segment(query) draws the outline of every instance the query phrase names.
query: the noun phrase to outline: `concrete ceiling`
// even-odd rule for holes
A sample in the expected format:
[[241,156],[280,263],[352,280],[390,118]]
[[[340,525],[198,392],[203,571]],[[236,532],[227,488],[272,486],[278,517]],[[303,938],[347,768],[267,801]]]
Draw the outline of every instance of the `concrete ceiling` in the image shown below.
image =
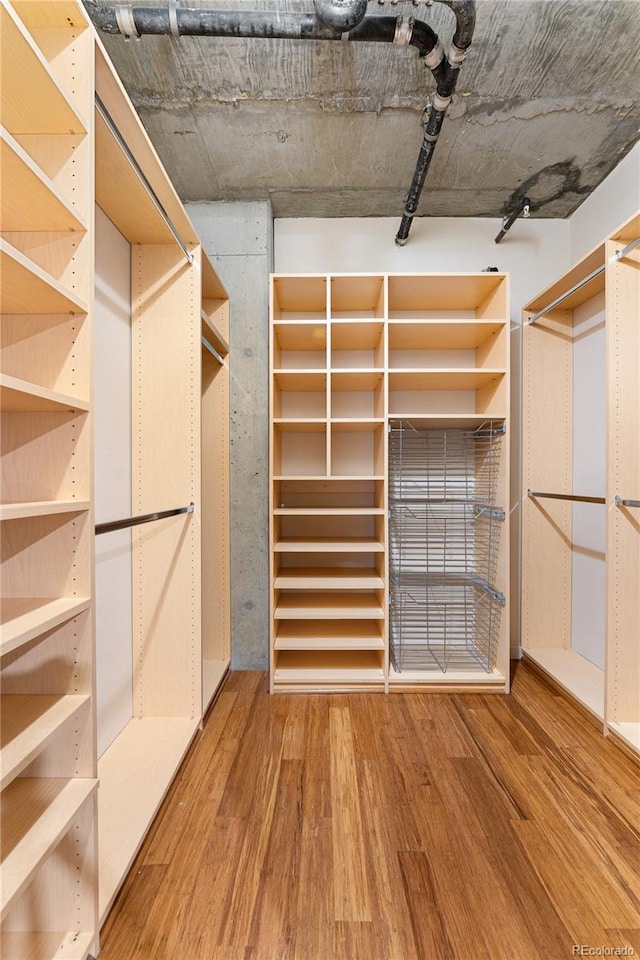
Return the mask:
[[[103,41],[182,200],[271,200],[275,217],[400,216],[421,142],[421,114],[434,80],[413,49],[383,44],[146,36],[139,42],[102,34]],[[632,147],[640,136],[640,0],[477,0],[477,28],[434,157],[417,215],[497,217],[509,211],[515,197],[530,195],[533,217],[568,217]],[[456,22],[445,5],[369,2],[369,15],[412,15],[429,22],[448,49]],[[314,10],[311,2],[264,0],[179,0],[182,6],[223,9]],[[166,0],[157,0],[146,5],[166,7]]]

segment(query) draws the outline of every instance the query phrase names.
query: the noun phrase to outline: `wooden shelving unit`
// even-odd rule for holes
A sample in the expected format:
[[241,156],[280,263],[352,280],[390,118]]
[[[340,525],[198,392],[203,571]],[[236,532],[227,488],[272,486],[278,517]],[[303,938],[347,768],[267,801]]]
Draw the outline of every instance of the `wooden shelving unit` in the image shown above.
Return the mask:
[[[393,275],[275,276],[272,281],[271,324],[272,389],[271,394],[271,690],[343,690],[404,688],[404,678],[390,671],[388,649],[387,438],[390,419],[414,420],[418,428],[476,427],[489,419],[506,421],[508,397],[508,335],[506,278],[487,275],[425,276]],[[505,622],[500,641],[499,665],[487,684],[496,690],[508,684],[508,640]],[[505,535],[499,566],[501,583],[506,586],[508,539]],[[501,490],[508,491],[505,454]],[[419,674],[411,684],[429,683],[429,676]]]
[[[228,668],[230,657],[229,558],[229,437],[228,298],[114,71],[96,38],[96,202],[131,246],[132,418],[132,515],[195,504],[195,511],[132,528],[133,636],[132,716],[99,759],[100,919],[104,920],[147,831]],[[174,226],[171,230],[136,171],[139,166]]]
[[[630,750],[640,753],[640,662],[637,643],[640,621],[636,572],[640,556],[640,539],[635,507],[618,504],[615,498],[637,500],[640,487],[640,403],[638,389],[639,364],[640,256],[637,246],[619,258],[618,253],[640,236],[640,214],[609,237],[524,308],[523,563],[522,634],[524,655],[591,712],[604,728]],[[593,503],[528,496],[528,491],[602,499]]]
[[96,785],[93,623],[93,535],[91,417],[91,345],[93,181],[92,90],[93,64],[91,31],[80,4],[28,4],[4,0],[0,6],[1,129],[0,254],[2,329],[0,336],[0,400],[2,443],[1,523],[3,608],[0,641],[1,667],[2,957],[81,958],[98,952],[96,861]]
[[[1,658],[2,956],[14,960],[98,956],[98,930],[229,665],[229,309],[227,296],[79,0],[0,0],[0,162],[2,181],[0,193],[0,355],[2,582]],[[128,582],[133,584],[131,711],[118,730],[97,729],[97,665],[104,670],[105,648],[123,650],[102,622],[96,625],[100,656],[96,656],[94,578],[94,331],[96,204],[101,222],[120,234],[118,251],[131,250],[130,313],[132,337],[132,515],[195,505],[195,510],[134,529]]]

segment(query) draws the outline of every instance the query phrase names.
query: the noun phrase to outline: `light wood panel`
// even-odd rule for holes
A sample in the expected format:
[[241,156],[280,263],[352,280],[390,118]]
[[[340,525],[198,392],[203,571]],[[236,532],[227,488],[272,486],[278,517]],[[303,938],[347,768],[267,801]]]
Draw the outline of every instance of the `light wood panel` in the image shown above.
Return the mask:
[[384,578],[373,569],[341,567],[331,568],[320,567],[314,568],[282,568],[276,576],[274,584],[276,589],[292,589],[309,590],[318,589],[335,590],[376,589],[384,586]]
[[442,350],[447,349],[462,350],[475,349],[504,328],[504,322],[487,320],[468,321],[452,319],[446,322],[434,320],[415,320],[410,322],[390,321],[388,326],[389,350]]
[[35,780],[31,778],[18,778],[2,792],[2,873],[1,914],[4,919],[14,902],[27,886],[33,873],[51,852],[66,833],[83,804],[87,802],[97,787],[97,781],[86,778],[80,779],[64,779],[48,778]]
[[[201,360],[201,463],[202,564],[203,576],[202,603],[202,650],[203,664],[202,695],[203,711],[208,707],[230,663],[231,613],[230,570],[230,410],[229,406],[230,374],[228,359],[221,365],[203,348]],[[214,285],[215,277],[206,256],[203,256],[203,295],[208,292],[226,296],[219,281]],[[214,342],[220,346],[223,341],[222,333],[209,320],[207,330],[214,335]]]
[[7,231],[37,230],[64,231],[86,231],[86,224],[75,209],[59,192],[55,185],[37,166],[27,153],[5,128],[0,128],[0,168],[3,189],[0,198],[0,221],[3,233]]
[[100,862],[99,900],[99,916],[103,921],[186,752],[198,726],[198,718],[166,717],[147,717],[132,720],[98,762],[98,774],[101,786],[98,796],[99,847],[103,852]]
[[1,78],[3,126],[12,134],[54,134],[85,133],[87,128],[67,93],[55,81],[50,67],[35,42],[21,27],[19,18],[9,4],[3,3],[0,12],[0,33],[2,73]]
[[476,390],[497,380],[505,374],[505,370],[484,370],[447,369],[435,371],[413,370],[393,371],[389,373],[389,390],[442,391],[452,391],[456,390],[465,391]]
[[532,500],[527,495],[527,489],[557,493],[572,493],[572,365],[571,314],[564,312],[533,325],[524,325],[523,360],[523,492],[522,627],[523,643],[527,649],[568,647],[570,642],[572,510],[568,502],[549,500]]
[[637,730],[640,719],[640,597],[637,572],[640,567],[640,508],[615,506],[615,497],[640,501],[640,323],[640,253],[638,248],[616,262],[615,255],[623,246],[622,242],[608,244],[607,304],[608,338],[608,376],[611,392],[608,411],[609,453],[607,492],[609,515],[607,548],[608,568],[607,588],[609,597],[607,631],[607,720],[616,724],[627,724],[628,739],[637,747]]
[[0,707],[2,729],[0,761],[2,774],[0,788],[3,789],[24,770],[38,754],[45,750],[62,726],[90,703],[89,696],[67,695],[59,696],[3,695]]
[[[456,274],[390,275],[388,281],[389,288],[388,299],[389,318],[400,317],[403,313],[417,311],[446,311],[448,315],[458,311],[476,311],[496,291],[503,286],[503,276],[499,274],[490,274],[484,275],[460,273]],[[496,317],[487,316],[482,319],[503,319],[505,303],[496,304]],[[455,294],[451,292],[455,283]]]
[[603,721],[605,710],[604,672],[572,649],[544,648],[529,648],[525,654],[554,681],[573,696],[597,718]]
[[[199,498],[199,462],[192,454],[201,436],[200,347],[200,292],[197,276],[175,245],[170,247],[132,247],[132,380],[132,418],[133,470],[132,507],[134,515],[188,505]],[[139,613],[134,619],[134,708],[136,716],[199,716],[201,707],[200,528],[193,513],[136,528],[133,537],[133,603]]]
[[[121,82],[111,64],[99,38],[95,34],[95,83],[97,92],[128,146],[185,244],[199,244],[198,237],[175,190],[169,180],[136,112],[133,108]],[[110,175],[99,165],[96,171],[96,189],[99,204],[118,227],[122,217],[127,224],[131,222],[130,211],[133,205],[127,192],[118,188],[108,200],[106,208],[102,202],[102,174]],[[147,208],[145,204],[143,215],[143,222],[147,215]],[[96,135],[100,136],[100,125],[96,126]],[[101,163],[97,150],[96,163]],[[119,164],[114,153],[113,160]],[[136,197],[140,196],[136,188]],[[167,238],[160,242],[169,242]]]
[[88,597],[73,597],[57,598],[27,597],[3,597],[2,622],[0,626],[0,656],[5,656],[40,635],[50,631],[88,609],[91,602]]
[[80,314],[88,312],[88,302],[67,288],[5,240],[0,239],[0,271],[1,275],[0,298],[0,308],[3,314],[29,314],[40,313],[50,314],[63,313]]
[[63,513],[76,513],[86,511],[90,508],[90,501],[29,501],[21,503],[7,503],[0,505],[0,520],[20,519],[24,518]]
[[68,412],[89,410],[89,404],[85,401],[56,392],[1,373],[0,378],[0,410],[12,412],[49,411],[63,411]]
[[289,594],[280,594],[275,604],[274,615],[275,619],[325,619],[384,619],[385,615],[383,604],[375,594],[361,593],[349,594],[296,592]]
[[[605,246],[603,242],[584,257],[574,266],[527,305],[526,310],[532,314],[544,310],[555,300],[571,289],[605,264]],[[561,306],[562,310],[572,310],[605,289],[605,274],[603,270],[598,276],[586,283],[576,292],[565,298]]]

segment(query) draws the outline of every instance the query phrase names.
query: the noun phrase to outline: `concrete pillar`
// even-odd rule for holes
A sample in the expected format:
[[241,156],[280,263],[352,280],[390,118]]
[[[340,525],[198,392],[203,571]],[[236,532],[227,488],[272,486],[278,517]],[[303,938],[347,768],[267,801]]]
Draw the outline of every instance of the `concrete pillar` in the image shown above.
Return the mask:
[[[185,205],[207,253],[230,297],[231,394],[231,631],[232,669],[267,669],[269,641],[268,446],[268,413],[269,409],[268,354],[269,274],[273,268],[273,220],[270,202],[198,202]],[[203,571],[203,589],[206,589],[206,571]]]

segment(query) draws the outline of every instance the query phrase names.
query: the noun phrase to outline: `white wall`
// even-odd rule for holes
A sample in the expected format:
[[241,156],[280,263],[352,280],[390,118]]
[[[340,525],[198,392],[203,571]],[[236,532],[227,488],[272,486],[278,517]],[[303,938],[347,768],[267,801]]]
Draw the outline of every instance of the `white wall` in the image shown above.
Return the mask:
[[[95,480],[95,522],[99,523],[131,516],[131,380],[130,245],[100,209],[96,208],[96,260],[94,374]],[[96,610],[98,753],[100,757],[132,717],[132,601],[131,530],[125,530],[96,536]]]
[[601,242],[603,238],[640,210],[640,141],[616,167],[593,194],[589,196],[575,212],[569,220],[570,234],[570,262],[575,262]]

